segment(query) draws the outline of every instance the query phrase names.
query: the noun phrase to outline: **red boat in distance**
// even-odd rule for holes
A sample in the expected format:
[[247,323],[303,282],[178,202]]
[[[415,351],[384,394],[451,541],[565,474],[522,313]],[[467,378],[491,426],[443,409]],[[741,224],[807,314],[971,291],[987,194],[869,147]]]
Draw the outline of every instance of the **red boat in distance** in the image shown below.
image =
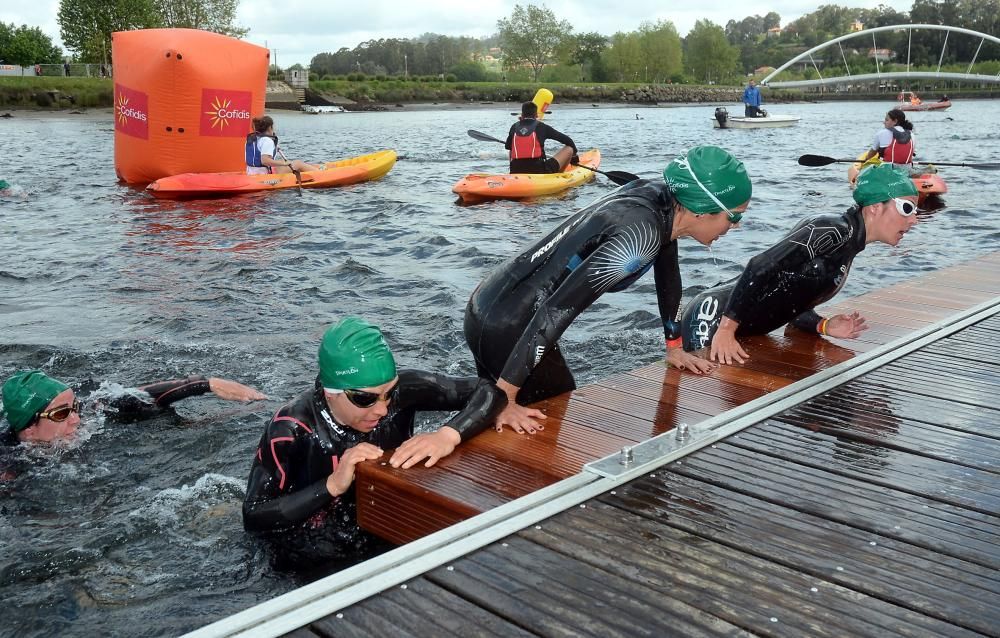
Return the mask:
[[942,96],[937,102],[925,102],[920,99],[915,92],[909,91],[901,91],[897,97],[897,108],[903,111],[924,111],[945,110],[949,108],[952,104],[947,95]]

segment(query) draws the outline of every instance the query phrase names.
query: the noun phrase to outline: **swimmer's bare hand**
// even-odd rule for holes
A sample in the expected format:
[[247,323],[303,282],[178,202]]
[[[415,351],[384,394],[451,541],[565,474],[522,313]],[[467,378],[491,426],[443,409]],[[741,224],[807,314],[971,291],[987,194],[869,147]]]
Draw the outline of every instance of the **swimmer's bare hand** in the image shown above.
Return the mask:
[[544,429],[544,425],[538,421],[548,418],[539,410],[522,406],[514,402],[510,402],[498,416],[496,420],[495,428],[498,432],[502,432],[504,426],[509,427],[517,433],[534,434]]
[[825,328],[825,332],[829,336],[840,338],[851,339],[857,338],[864,331],[868,329],[865,318],[861,316],[859,312],[854,312],[848,315],[844,314],[834,315],[828,318]]
[[742,364],[749,360],[749,355],[741,346],[736,339],[735,335],[735,331],[719,330],[713,337],[710,350],[710,360],[730,365],[735,364]]
[[393,454],[389,461],[390,465],[395,468],[408,469],[426,458],[425,467],[431,467],[439,460],[451,454],[461,441],[461,437],[458,431],[448,426],[444,426],[434,433],[427,433],[415,435],[400,445]]
[[666,355],[666,363],[670,366],[689,371],[699,375],[711,371],[718,366],[693,354],[685,352],[682,348],[677,348],[668,348]]
[[250,401],[267,399],[266,395],[252,388],[231,380],[213,377],[209,379],[209,385],[212,392],[218,397],[225,400],[248,402]]
[[369,443],[360,443],[345,452],[340,458],[337,468],[328,478],[326,484],[327,491],[334,497],[339,496],[347,492],[354,480],[356,467],[358,463],[368,460],[375,460],[382,456],[383,450]]

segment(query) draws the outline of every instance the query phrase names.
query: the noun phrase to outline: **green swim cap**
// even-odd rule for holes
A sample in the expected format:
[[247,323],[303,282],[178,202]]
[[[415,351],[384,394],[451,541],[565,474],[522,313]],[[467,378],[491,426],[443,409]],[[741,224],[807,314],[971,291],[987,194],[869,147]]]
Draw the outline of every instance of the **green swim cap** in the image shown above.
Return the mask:
[[853,196],[854,200],[862,206],[884,202],[897,197],[916,196],[918,192],[913,182],[904,170],[896,168],[891,164],[881,164],[865,169],[859,174]]
[[324,388],[340,390],[375,387],[392,380],[396,375],[396,368],[393,356],[379,329],[373,325],[356,317],[348,317],[328,328],[323,337],[318,355],[320,381]]
[[41,411],[61,393],[66,390],[69,386],[49,377],[39,370],[17,372],[6,381],[2,387],[3,408],[11,427],[17,433],[29,426],[37,414]]
[[750,199],[752,192],[752,185],[743,163],[725,150],[716,146],[697,146],[675,159],[664,169],[663,176],[671,191],[684,207],[696,214],[708,214],[721,212],[723,207],[731,209],[739,206]]
[[2,179],[0,179],[0,190],[5,190],[9,188],[10,186],[8,182]]

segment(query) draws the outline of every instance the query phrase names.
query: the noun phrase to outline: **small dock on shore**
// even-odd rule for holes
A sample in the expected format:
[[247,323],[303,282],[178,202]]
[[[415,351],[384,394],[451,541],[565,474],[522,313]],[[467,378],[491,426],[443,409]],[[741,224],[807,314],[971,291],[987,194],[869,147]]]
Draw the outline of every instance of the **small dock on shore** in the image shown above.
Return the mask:
[[859,340],[834,342],[791,330],[745,341],[752,360],[743,367],[724,366],[705,378],[654,364],[620,374],[540,404],[549,417],[544,432],[533,437],[486,431],[432,469],[394,470],[386,464],[367,464],[358,475],[359,520],[366,528],[405,546],[198,630],[191,636],[366,636],[382,631],[401,636],[700,635],[919,636],[1000,636],[1000,276],[1000,253],[993,254],[820,309],[823,314],[860,310],[872,326]]

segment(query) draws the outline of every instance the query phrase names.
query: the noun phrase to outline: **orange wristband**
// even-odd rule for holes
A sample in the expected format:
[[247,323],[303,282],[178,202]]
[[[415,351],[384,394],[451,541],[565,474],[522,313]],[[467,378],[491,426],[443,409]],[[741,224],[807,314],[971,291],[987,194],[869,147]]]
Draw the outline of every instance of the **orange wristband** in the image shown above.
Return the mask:
[[677,348],[682,346],[682,337],[677,337],[675,338],[666,340],[666,348]]
[[819,334],[824,335],[822,336],[827,336],[826,328],[829,320],[827,318],[823,318],[819,324],[818,330]]

